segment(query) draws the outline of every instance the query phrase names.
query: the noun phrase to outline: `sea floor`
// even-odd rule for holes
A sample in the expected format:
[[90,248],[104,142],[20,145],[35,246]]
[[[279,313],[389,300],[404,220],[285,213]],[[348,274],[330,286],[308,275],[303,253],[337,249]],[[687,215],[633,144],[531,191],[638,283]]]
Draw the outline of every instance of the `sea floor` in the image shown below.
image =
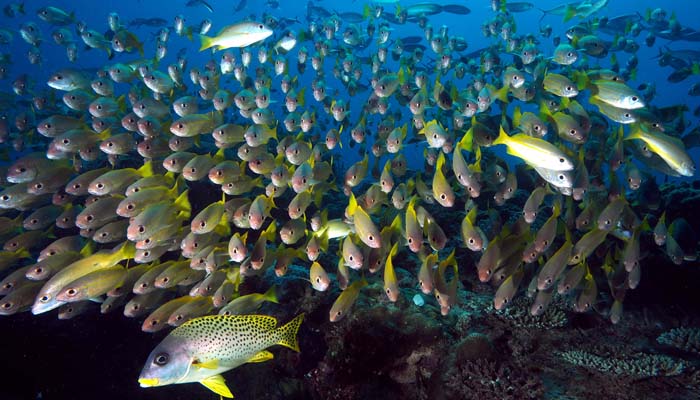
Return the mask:
[[[444,317],[432,298],[419,308],[411,299],[419,291],[403,288],[401,300],[394,304],[387,301],[378,282],[367,287],[350,315],[336,324],[328,322],[328,310],[337,293],[312,292],[304,281],[294,278],[304,270],[292,268],[284,281],[268,277],[245,282],[253,291],[265,286],[269,278],[279,285],[280,305],[270,304],[260,310],[286,321],[299,311],[307,314],[299,334],[301,353],[274,346],[275,359],[265,363],[244,365],[224,375],[237,399],[501,399],[696,399],[700,397],[700,309],[694,294],[700,280],[700,273],[694,265],[674,266],[660,258],[644,260],[649,264],[639,289],[629,293],[622,320],[615,326],[597,312],[573,313],[565,299],[555,299],[542,317],[529,316],[529,301],[523,294],[503,312],[492,308],[493,288],[464,278],[458,306]],[[149,352],[168,333],[147,334],[140,331],[140,320],[127,319],[118,312],[100,316],[97,304],[94,309],[69,321],[58,321],[53,314],[35,317],[28,313],[0,319],[2,366],[1,400],[30,399],[218,399],[216,395],[196,383],[144,389],[139,387],[136,379]],[[695,331],[672,331],[677,346],[659,343],[658,336],[681,326]]]

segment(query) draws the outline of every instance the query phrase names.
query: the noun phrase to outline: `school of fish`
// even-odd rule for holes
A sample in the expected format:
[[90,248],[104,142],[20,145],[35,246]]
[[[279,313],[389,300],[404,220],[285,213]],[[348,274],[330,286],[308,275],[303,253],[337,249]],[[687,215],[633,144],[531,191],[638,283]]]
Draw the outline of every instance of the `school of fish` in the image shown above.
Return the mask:
[[[337,285],[342,290],[328,311],[331,322],[349,315],[363,288],[378,281],[391,303],[402,299],[398,267],[409,272],[422,293],[434,297],[444,316],[457,304],[460,277],[471,273],[495,288],[493,307],[500,311],[521,292],[532,298],[532,315],[542,314],[554,296],[566,296],[575,312],[599,311],[616,324],[622,316],[625,293],[639,285],[644,258],[652,242],[676,264],[695,259],[697,241],[692,226],[681,217],[666,222],[654,176],[694,177],[697,169],[689,150],[700,145],[698,128],[686,133],[685,106],[656,107],[654,83],[635,84],[640,46],[658,47],[658,65],[675,70],[667,80],[676,83],[700,74],[700,51],[670,49],[667,42],[700,42],[700,34],[662,9],[617,16],[604,15],[608,0],[584,0],[541,11],[530,2],[490,1],[491,17],[475,29],[431,25],[431,17],[443,13],[466,16],[471,10],[460,4],[370,2],[361,13],[332,11],[313,1],[306,4],[306,22],[270,14],[281,5],[270,1],[246,19],[237,13],[249,7],[244,0],[227,12],[228,26],[207,19],[193,26],[182,13],[170,22],[158,17],[122,21],[115,11],[102,22],[82,22],[86,13],[14,2],[5,7],[0,46],[25,41],[28,62],[52,68],[45,47],[62,46],[72,67],[53,70],[47,82],[34,82],[28,73],[14,69],[10,54],[0,53],[0,79],[12,89],[3,94],[0,139],[6,161],[0,169],[1,314],[58,312],[59,319],[74,318],[98,301],[103,314],[120,308],[127,317],[142,318],[145,333],[177,327],[150,356],[139,381],[145,386],[198,381],[222,396],[233,397],[219,374],[243,363],[270,360],[267,347],[278,343],[297,350],[296,335],[302,316],[279,328],[274,318],[254,314],[264,302],[278,302],[274,285],[267,293],[239,293],[241,282],[270,270],[282,277],[292,264],[306,267],[311,288],[322,293]],[[540,17],[561,18],[570,26],[562,33],[540,23],[540,33],[517,33],[516,16]],[[174,57],[168,53],[171,33],[190,44]],[[187,50],[212,55],[205,65],[188,65]],[[102,69],[81,69],[79,57],[104,58]],[[469,35],[483,35],[492,45],[468,51]],[[133,31],[145,27],[157,28],[153,45]],[[394,30],[411,25],[423,36],[398,36]],[[210,2],[190,0],[185,6],[215,11]],[[503,205],[516,203],[523,211],[513,219]],[[700,95],[698,83],[689,86],[688,96]]]

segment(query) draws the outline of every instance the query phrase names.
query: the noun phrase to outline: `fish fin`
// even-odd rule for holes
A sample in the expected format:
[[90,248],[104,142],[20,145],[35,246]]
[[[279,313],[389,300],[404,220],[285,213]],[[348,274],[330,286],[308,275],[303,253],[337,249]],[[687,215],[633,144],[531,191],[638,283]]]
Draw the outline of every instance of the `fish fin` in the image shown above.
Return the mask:
[[32,256],[30,252],[25,248],[24,248],[17,250],[15,253],[18,258],[31,258]]
[[509,88],[508,86],[504,86],[494,91],[493,94],[494,97],[502,102],[507,104],[508,102],[508,98]]
[[114,255],[117,262],[123,260],[129,259],[134,257],[136,252],[135,243],[127,241],[116,247],[112,250],[112,254]]
[[137,170],[137,173],[142,177],[149,177],[154,175],[153,166],[151,161],[144,163],[144,165]]
[[94,252],[95,248],[96,242],[92,241],[88,241],[85,245],[80,251],[79,253],[82,257],[86,257],[90,255]]
[[466,216],[466,217],[471,224],[474,225],[475,225],[478,212],[478,206],[476,205],[470,209]]
[[300,89],[297,95],[297,101],[299,106],[304,107],[305,105],[305,98],[306,86],[305,86]]
[[567,22],[573,18],[576,14],[576,9],[575,7],[571,5],[567,5],[566,8],[566,10],[564,16],[563,22]]
[[353,192],[350,193],[349,203],[347,207],[347,214],[352,217],[359,206]]
[[289,348],[297,352],[300,351],[297,339],[297,333],[300,326],[304,317],[304,313],[300,314],[289,322],[278,329],[280,336],[280,341],[275,344],[284,346]]
[[188,194],[189,190],[185,190],[175,199],[174,203],[177,208],[187,213],[191,213],[191,206],[188,198]]
[[269,241],[273,241],[275,240],[276,230],[276,224],[272,223],[264,230],[260,236],[263,237],[263,236]]
[[276,292],[276,286],[272,285],[266,292],[263,296],[265,300],[274,303],[278,303],[278,300]]
[[196,360],[192,363],[193,366],[199,368],[207,369],[211,369],[213,370],[219,368],[219,360],[217,359],[213,359],[211,360],[203,363]]
[[264,350],[262,350],[245,361],[248,363],[255,363],[264,362],[270,360],[274,358],[274,356],[271,352]]
[[230,228],[228,219],[228,215],[225,213],[223,213],[220,219],[220,220],[214,229],[214,232],[223,237],[226,236],[230,236]]
[[199,35],[200,41],[200,47],[199,52],[203,51],[215,45],[213,39],[213,38],[203,35]]
[[223,397],[230,398],[234,397],[230,390],[227,386],[224,379],[221,375],[216,375],[203,379],[200,383],[215,393]]
[[507,142],[509,138],[507,134],[503,128],[503,126],[499,126],[499,134],[498,136],[493,142],[494,145],[501,144],[507,145]]
[[460,140],[457,147],[460,149],[467,150],[465,151],[472,152],[473,150],[473,127],[470,127]]
[[514,109],[512,121],[513,123],[513,127],[519,127],[521,122],[522,114],[522,113],[519,106]]

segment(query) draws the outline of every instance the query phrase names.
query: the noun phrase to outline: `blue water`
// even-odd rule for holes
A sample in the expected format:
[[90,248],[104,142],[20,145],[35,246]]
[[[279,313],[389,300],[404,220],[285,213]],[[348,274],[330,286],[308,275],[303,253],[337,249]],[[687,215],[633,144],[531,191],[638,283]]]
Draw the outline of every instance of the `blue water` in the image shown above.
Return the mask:
[[[107,316],[92,314],[78,321],[64,322],[55,320],[55,315],[33,318],[26,313],[17,319],[0,319],[0,348],[14,353],[5,359],[0,382],[0,399],[100,398],[167,399],[214,398],[193,384],[147,390],[138,388],[136,380],[143,361],[150,350],[164,336],[141,333],[139,321],[126,320],[118,313]],[[52,41],[51,32],[56,28],[38,19],[34,13],[39,6],[53,4],[74,12],[78,20],[86,22],[89,29],[106,32],[108,13],[117,12],[125,26],[131,19],[157,17],[167,20],[170,27],[176,15],[184,15],[188,25],[197,28],[205,17],[213,21],[210,36],[222,27],[250,16],[259,19],[263,13],[299,20],[290,28],[297,30],[307,28],[306,3],[282,0],[278,9],[268,8],[265,2],[250,0],[241,11],[233,13],[238,1],[209,0],[215,14],[201,6],[185,7],[185,1],[102,1],[73,0],[60,2],[26,1],[27,14],[10,18],[0,13],[0,26],[15,33],[12,44],[0,46],[1,53],[10,55],[12,60],[7,76],[0,83],[0,95],[11,101],[19,100],[12,92],[12,81],[22,73],[29,75],[30,91],[21,100],[31,100],[34,93],[50,93],[45,81],[54,71],[66,67],[96,70],[117,62],[127,62],[139,58],[138,54],[117,53],[113,60],[108,60],[106,53],[98,49],[86,50],[71,25],[80,52],[76,63],[68,62],[64,48]],[[627,83],[632,87],[645,83],[656,83],[656,95],[651,103],[656,107],[686,104],[690,110],[686,114],[687,130],[698,127],[698,119],[692,112],[700,106],[700,97],[687,96],[690,86],[700,82],[700,76],[694,75],[679,83],[668,82],[666,78],[673,70],[669,67],[660,67],[655,59],[661,46],[676,50],[698,49],[698,42],[672,42],[659,38],[651,49],[642,42],[644,33],[637,38],[640,48],[636,55],[639,60],[637,78]],[[472,12],[465,16],[443,13],[428,18],[436,31],[444,24],[450,35],[465,36],[469,46],[466,53],[491,45],[495,39],[482,37],[480,25],[494,16],[487,0],[463,2]],[[692,0],[665,2],[646,0],[631,1],[611,0],[609,5],[598,14],[610,17],[665,6],[669,15],[675,12],[681,25],[699,29],[700,3]],[[549,55],[554,47],[551,38],[541,38],[538,33],[541,25],[551,24],[555,38],[580,19],[562,23],[562,16],[544,15],[538,9],[516,14],[517,34],[533,33],[540,41],[539,50]],[[200,66],[212,60],[217,61],[222,53],[199,52],[199,41],[177,36],[171,29],[167,56],[160,62],[161,70],[177,60],[177,54],[182,48],[188,60],[188,67]],[[324,65],[330,97],[350,101],[349,128],[355,125],[368,92],[350,98],[342,85],[331,75],[335,57],[326,57]],[[25,21],[35,21],[42,31],[43,41],[40,47],[43,62],[39,65],[31,65],[25,56],[30,46],[20,38],[18,28]],[[128,28],[144,42],[145,57],[150,58],[155,53],[157,27]],[[337,12],[349,11],[362,12],[363,1],[325,1],[312,4]],[[343,149],[336,149],[333,155],[347,167],[361,158],[358,146],[348,146],[346,134]],[[414,169],[422,169],[424,144],[406,146],[404,151]],[[413,23],[393,27],[391,38],[423,35],[423,31]],[[401,116],[397,126],[410,121],[408,112],[392,99],[391,112],[399,111]],[[300,87],[309,86],[316,73],[308,64],[305,73],[299,77]],[[0,110],[0,114],[11,121],[23,108],[16,106]],[[290,75],[298,74],[296,64],[297,47],[288,54]],[[284,117],[282,93],[278,91],[279,103],[272,106],[280,120]],[[377,48],[373,43],[366,49],[357,51],[356,57],[369,57]],[[538,8],[547,9],[558,6],[560,1],[536,1]],[[317,105],[308,89],[306,95],[307,108],[312,109]],[[619,64],[623,67],[631,54],[617,52]],[[239,113],[228,110],[227,119],[241,123]],[[367,84],[372,71],[365,65],[361,82]],[[236,92],[241,86],[232,79],[223,85]],[[22,384],[11,384],[5,393],[2,385],[9,380],[27,382]],[[250,76],[258,63],[254,45]],[[280,37],[277,32],[265,42],[270,47]],[[115,84],[119,94],[126,93],[129,85]],[[455,80],[458,88],[466,86],[471,79]],[[690,152],[697,165],[700,152],[697,148]],[[278,90],[280,77],[274,77],[272,88]],[[600,67],[609,67],[608,58],[600,60]],[[432,59],[435,55],[427,48],[424,58]],[[397,63],[389,60],[387,68],[398,68]],[[417,2],[402,1],[401,5],[406,6]],[[502,60],[507,63],[511,58],[502,54]],[[311,43],[305,43],[311,55]],[[394,7],[386,4],[387,13]],[[655,174],[659,182],[665,177]],[[185,81],[192,86],[186,73]],[[13,159],[21,154],[11,153]],[[447,1],[439,4],[460,3]],[[606,40],[614,39],[604,34]]]

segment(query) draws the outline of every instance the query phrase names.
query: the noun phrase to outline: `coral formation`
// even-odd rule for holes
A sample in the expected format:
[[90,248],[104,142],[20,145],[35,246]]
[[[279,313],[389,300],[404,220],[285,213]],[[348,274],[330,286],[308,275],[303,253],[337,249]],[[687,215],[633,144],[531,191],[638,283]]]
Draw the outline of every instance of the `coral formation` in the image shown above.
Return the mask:
[[562,359],[575,365],[604,372],[610,372],[619,375],[627,375],[639,378],[661,376],[672,376],[681,374],[687,368],[687,364],[684,362],[665,355],[641,353],[632,354],[629,358],[620,358],[600,356],[583,350],[571,350],[559,353]]
[[679,328],[675,328],[662,334],[657,338],[657,342],[661,344],[677,348],[684,351],[700,355],[700,328],[695,328],[681,327]]

